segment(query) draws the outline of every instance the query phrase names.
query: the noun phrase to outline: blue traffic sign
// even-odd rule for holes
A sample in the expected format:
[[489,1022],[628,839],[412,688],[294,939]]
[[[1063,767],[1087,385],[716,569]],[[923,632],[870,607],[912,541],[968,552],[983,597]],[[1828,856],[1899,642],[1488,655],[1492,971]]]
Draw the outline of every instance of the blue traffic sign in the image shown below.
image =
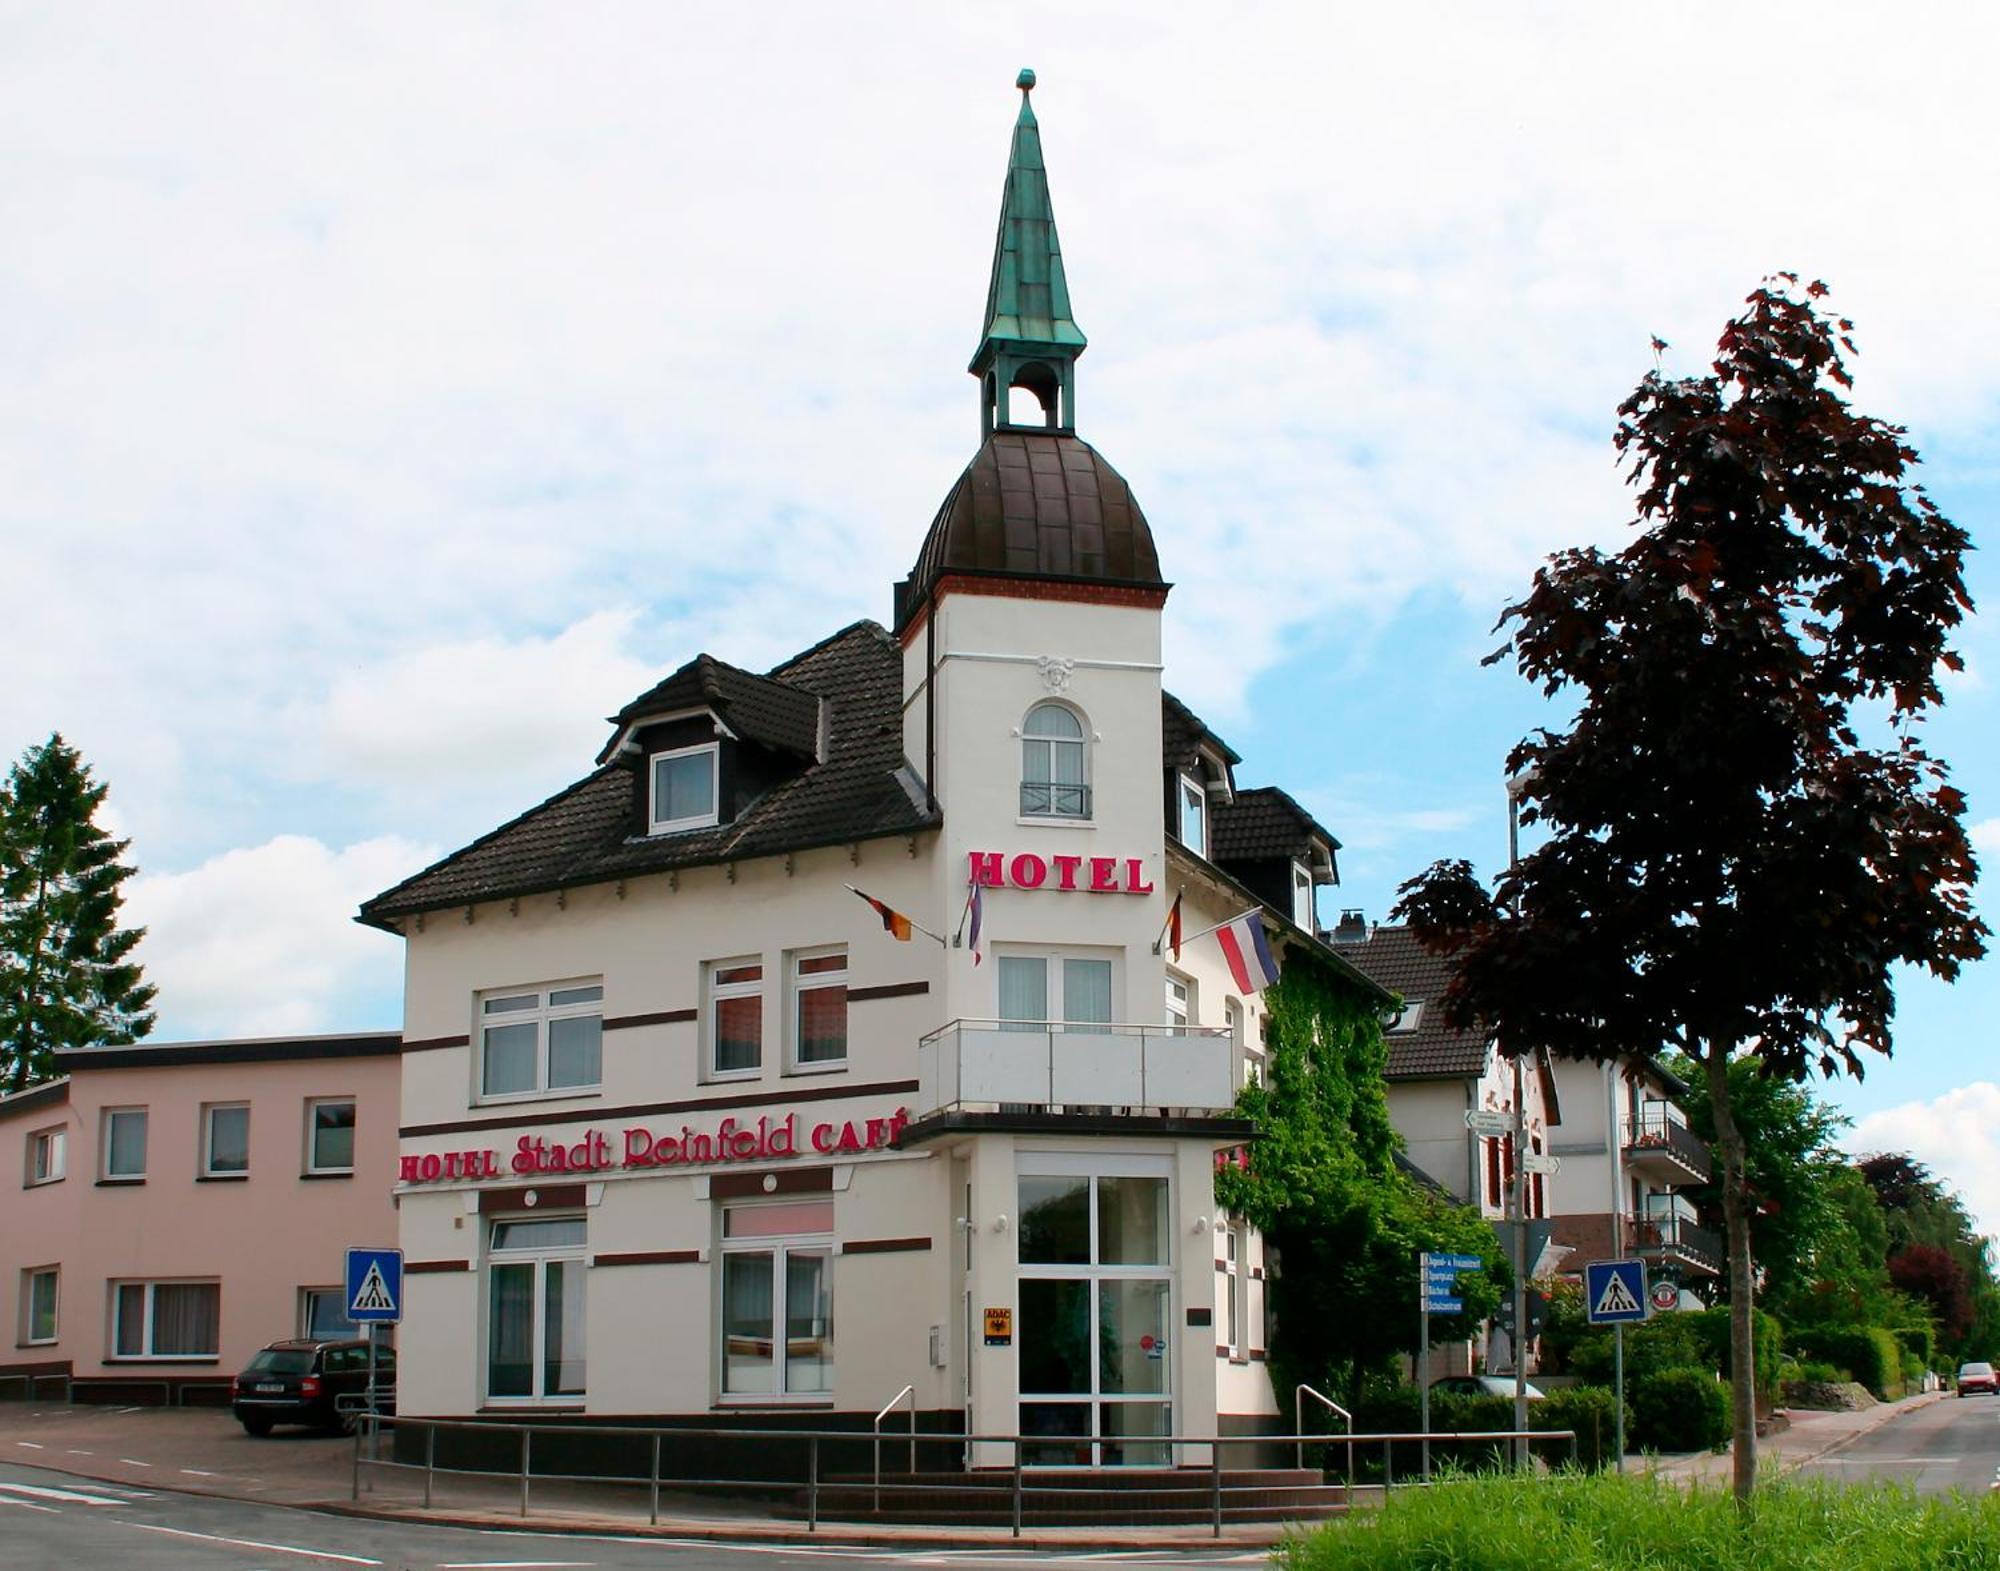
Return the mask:
[[351,1248],[347,1251],[345,1279],[347,1318],[356,1324],[400,1322],[403,1279],[403,1255],[400,1249]]
[[1455,1314],[1464,1312],[1463,1299],[1449,1296],[1433,1296],[1427,1293],[1422,1300],[1422,1311],[1427,1314]]
[[1604,1324],[1644,1321],[1648,1316],[1644,1263],[1636,1259],[1590,1262],[1585,1267],[1585,1305],[1588,1324]]
[[1465,1253],[1430,1253],[1424,1257],[1431,1268],[1447,1268],[1454,1271],[1479,1269],[1484,1263],[1481,1256]]

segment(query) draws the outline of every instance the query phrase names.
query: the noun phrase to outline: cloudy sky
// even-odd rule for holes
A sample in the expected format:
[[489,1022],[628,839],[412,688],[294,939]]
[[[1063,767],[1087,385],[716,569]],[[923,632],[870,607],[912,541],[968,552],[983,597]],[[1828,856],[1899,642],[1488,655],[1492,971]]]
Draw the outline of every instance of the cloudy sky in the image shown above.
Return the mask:
[[[1825,277],[1859,328],[1858,406],[1908,424],[1942,507],[1984,540],[2000,490],[2000,315],[1993,306],[1996,15],[1990,6],[1702,5],[1165,6],[612,3],[0,5],[0,563],[9,619],[0,757],[62,730],[97,767],[142,873],[130,900],[171,1038],[396,1024],[399,946],[350,922],[357,901],[585,772],[612,710],[698,648],[754,667],[889,605],[889,589],[976,440],[976,387],[961,370],[976,340],[1018,66],[1031,63],[1076,311],[1093,344],[1080,369],[1079,426],[1135,484],[1170,576],[1169,683],[1245,753],[1244,778],[1292,788],[1344,839],[1342,903],[1382,916],[1398,881],[1441,855],[1503,856],[1502,754],[1543,713],[1516,676],[1478,667],[1496,613],[1552,548],[1622,538],[1630,507],[1608,443],[1615,408],[1667,339],[1666,370],[1696,373],[1741,297],[1777,267]],[[1895,1059],[1835,1095],[1857,1116],[1856,1146],[1898,1145],[1935,1164],[2000,1231],[1999,961],[1949,987],[1908,979]],[[1968,665],[1932,735],[1967,791],[1989,861],[2000,853],[2000,654],[1990,615],[1965,629]],[[2000,606],[2000,571],[1983,555],[1971,567],[1979,601]]]

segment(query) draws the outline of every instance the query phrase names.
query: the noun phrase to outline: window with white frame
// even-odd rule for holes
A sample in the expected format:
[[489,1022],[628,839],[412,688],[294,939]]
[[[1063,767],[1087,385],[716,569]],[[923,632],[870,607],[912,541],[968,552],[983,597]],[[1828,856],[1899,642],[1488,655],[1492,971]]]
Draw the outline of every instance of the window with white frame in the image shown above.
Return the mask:
[[586,1392],[585,1332],[586,1220],[580,1216],[496,1218],[491,1227],[488,1263],[487,1394],[490,1401],[506,1403],[574,1403]]
[[195,1359],[216,1357],[219,1346],[219,1283],[214,1281],[133,1281],[112,1283],[113,1356],[120,1359]]
[[353,1173],[355,1162],[356,1100],[350,1096],[310,1099],[306,1105],[306,1172],[316,1175]]
[[814,1400],[830,1397],[833,1387],[834,1355],[831,1266],[834,1201],[816,1198],[730,1206],[723,1211],[721,1249],[720,1392],[727,1401],[786,1398]]
[[58,1340],[59,1266],[29,1268],[22,1272],[20,1301],[22,1310],[21,1341],[28,1345],[51,1343]]
[[706,1026],[710,1078],[749,1077],[761,1070],[763,966],[759,956],[710,962],[706,968]]
[[106,1109],[103,1115],[101,1145],[103,1156],[102,1177],[109,1182],[126,1182],[142,1180],[147,1172],[148,1113],[146,1107]]
[[1043,1465],[1169,1465],[1168,1446],[1154,1437],[1171,1434],[1172,1218],[1168,1164],[1137,1158],[1095,1158],[1051,1152],[1018,1157],[1018,1353],[1021,1431],[1041,1438],[1023,1449],[1023,1461]]
[[601,1083],[602,984],[594,981],[575,981],[545,987],[490,993],[480,998],[479,1097],[484,1100],[595,1091]]
[[1194,1022],[1192,984],[1185,978],[1168,973],[1165,980],[1165,1023],[1171,1027],[1184,1028]]
[[996,958],[1000,1018],[1004,1029],[1037,1030],[1054,1021],[1080,1026],[1111,1023],[1114,1018],[1114,964],[1109,952],[1029,950],[1000,951]]
[[650,757],[649,831],[656,834],[709,826],[718,823],[718,744],[709,744],[657,753]]
[[1207,856],[1207,807],[1205,790],[1200,781],[1194,777],[1183,775],[1177,780],[1179,809],[1179,838],[1186,848],[1198,855]]
[[29,1186],[58,1182],[66,1176],[67,1129],[58,1126],[32,1133],[28,1138],[25,1183]]
[[248,1176],[249,1158],[250,1106],[240,1104],[206,1104],[202,1110],[201,1176],[211,1178],[243,1178]]
[[1264,1076],[1264,1055],[1260,1048],[1250,1043],[1247,1038],[1245,1010],[1241,1002],[1233,997],[1224,1001],[1225,1022],[1234,1051],[1234,1058],[1240,1066],[1240,1085],[1262,1084]]
[[838,1067],[846,1063],[848,1046],[848,982],[846,950],[793,954],[791,962],[793,997],[792,1066],[804,1070]]
[[1385,1031],[1390,1034],[1402,1034],[1414,1032],[1420,1024],[1424,1005],[1421,1001],[1406,1001],[1386,1022]]
[[300,1336],[317,1340],[339,1339],[361,1334],[360,1329],[348,1318],[345,1289],[340,1287],[323,1287],[300,1289]]
[[1308,932],[1316,932],[1316,914],[1315,887],[1312,872],[1306,864],[1294,860],[1292,867],[1293,899],[1292,917],[1295,923]]
[[1022,725],[1022,764],[1020,806],[1022,816],[1085,819],[1091,818],[1090,788],[1088,783],[1086,726],[1076,712],[1063,704],[1045,701],[1029,711]]
[[1222,1234],[1224,1255],[1221,1270],[1220,1295],[1223,1314],[1223,1343],[1232,1359],[1245,1356],[1244,1332],[1247,1325],[1247,1229],[1241,1223],[1231,1222],[1226,1224]]

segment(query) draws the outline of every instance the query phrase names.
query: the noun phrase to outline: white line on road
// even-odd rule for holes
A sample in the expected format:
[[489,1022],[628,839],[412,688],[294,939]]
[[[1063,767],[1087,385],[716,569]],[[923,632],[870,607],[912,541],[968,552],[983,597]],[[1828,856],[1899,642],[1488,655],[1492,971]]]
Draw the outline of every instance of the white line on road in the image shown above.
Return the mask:
[[69,1448],[65,1454],[84,1456],[94,1455],[94,1453],[88,1450]]
[[459,1562],[441,1563],[438,1571],[504,1571],[508,1568],[517,1568],[522,1571],[526,1568],[581,1568],[594,1567],[596,1562],[552,1561],[490,1561],[486,1562]]
[[5,1495],[0,1495],[0,1505],[10,1506],[53,1514],[61,1514],[58,1508],[37,1504],[23,1500],[15,1499]]
[[16,1441],[17,1446],[32,1449],[45,1449],[44,1446],[38,1443],[22,1441]]
[[180,1468],[180,1472],[189,1476],[208,1477],[219,1476],[210,1471],[190,1468]]
[[58,1501],[107,1507],[118,1505],[118,1501],[95,1494],[88,1494],[71,1490],[0,1480],[0,1492],[23,1495],[40,1500]]
[[378,1566],[384,1563],[379,1560],[327,1551],[212,1535],[151,1524],[126,1522],[127,1527],[185,1538],[300,1557],[353,1565]]
[[119,1458],[120,1462],[125,1465],[129,1465],[137,1467],[151,1467],[150,1463],[142,1460],[127,1458]]

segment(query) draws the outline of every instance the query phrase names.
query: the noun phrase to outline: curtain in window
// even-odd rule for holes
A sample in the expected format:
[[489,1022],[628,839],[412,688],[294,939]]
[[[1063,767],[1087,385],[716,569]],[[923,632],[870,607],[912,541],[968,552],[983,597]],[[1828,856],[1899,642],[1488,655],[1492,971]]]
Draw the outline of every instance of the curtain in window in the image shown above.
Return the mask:
[[725,1252],[723,1259],[723,1390],[730,1393],[768,1393],[773,1391],[773,1312],[775,1255],[762,1252]]
[[250,1111],[247,1107],[220,1107],[210,1111],[210,1136],[208,1167],[211,1172],[246,1172],[248,1167],[248,1147]]
[[550,1087],[595,1086],[601,1081],[601,1015],[556,1018],[549,1021],[549,1052],[548,1083]]
[[107,1176],[134,1176],[144,1174],[146,1166],[147,1115],[143,1110],[116,1112],[108,1116],[108,1146],[105,1171]]
[[791,1393],[823,1393],[831,1390],[833,1355],[831,1320],[831,1278],[826,1254],[792,1251],[786,1256],[786,1392]]
[[158,1354],[215,1355],[219,1344],[219,1285],[214,1283],[165,1283],[154,1286],[152,1353]]
[[544,1267],[544,1352],[543,1395],[581,1395],[585,1389],[585,1335],[584,1290],[585,1272],[582,1261],[548,1261]]
[[314,1139],[313,1166],[320,1169],[352,1168],[354,1164],[354,1138],[356,1111],[354,1103],[322,1103],[314,1107]]
[[532,1396],[534,1368],[533,1336],[535,1267],[532,1262],[495,1263],[489,1270],[490,1286],[488,1393],[495,1397]]
[[145,1353],[145,1287],[140,1284],[128,1284],[117,1288],[115,1312],[115,1351],[117,1356],[136,1356]]
[[1064,1019],[1071,1022],[1108,1023],[1112,1020],[1112,966],[1110,961],[1069,959],[1064,962]]
[[58,1275],[54,1270],[34,1273],[30,1279],[30,1300],[28,1334],[30,1340],[45,1341],[55,1338],[57,1327],[57,1301]]
[[1048,1018],[1047,960],[1042,957],[1001,955],[998,961],[999,1012],[1002,1021],[1040,1024]]

